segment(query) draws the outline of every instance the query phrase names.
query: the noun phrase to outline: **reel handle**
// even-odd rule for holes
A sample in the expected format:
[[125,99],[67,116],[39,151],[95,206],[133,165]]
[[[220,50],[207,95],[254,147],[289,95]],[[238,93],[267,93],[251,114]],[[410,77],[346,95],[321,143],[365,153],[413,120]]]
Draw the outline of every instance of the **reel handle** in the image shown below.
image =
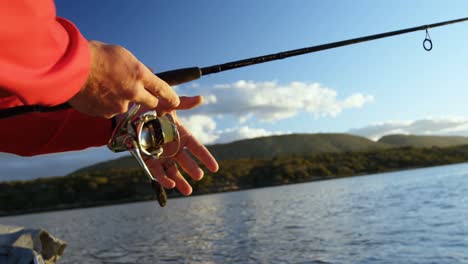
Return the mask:
[[129,151],[132,155],[137,161],[143,169],[145,174],[149,178],[151,185],[152,188],[156,195],[156,197],[160,206],[163,207],[167,204],[167,195],[165,190],[161,185],[153,176],[149,169],[145,163],[140,151],[139,146],[138,148],[136,141],[133,139],[129,138],[126,140],[130,141],[126,144],[130,144],[134,147],[128,149]]
[[151,181],[152,190],[153,189],[156,195],[158,202],[161,207],[165,207],[167,202],[167,195],[165,190],[158,181],[157,181],[153,179]]

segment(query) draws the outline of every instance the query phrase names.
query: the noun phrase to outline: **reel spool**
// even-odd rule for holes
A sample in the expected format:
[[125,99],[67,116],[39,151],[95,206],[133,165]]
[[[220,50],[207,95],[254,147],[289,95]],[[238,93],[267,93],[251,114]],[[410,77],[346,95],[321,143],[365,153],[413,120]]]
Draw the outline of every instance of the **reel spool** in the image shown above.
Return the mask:
[[[110,150],[114,152],[130,151],[132,155],[138,162],[144,171],[150,181],[152,187],[156,194],[159,203],[161,207],[165,207],[167,200],[167,196],[165,190],[153,176],[146,164],[144,160],[149,158],[158,159],[166,159],[176,155],[180,147],[180,137],[177,128],[171,115],[167,114],[159,118],[155,110],[145,112],[139,115],[137,115],[140,108],[140,104],[134,104],[126,115],[117,125],[112,134],[112,136],[107,145]],[[166,154],[164,148],[171,143],[177,144],[174,153]]]

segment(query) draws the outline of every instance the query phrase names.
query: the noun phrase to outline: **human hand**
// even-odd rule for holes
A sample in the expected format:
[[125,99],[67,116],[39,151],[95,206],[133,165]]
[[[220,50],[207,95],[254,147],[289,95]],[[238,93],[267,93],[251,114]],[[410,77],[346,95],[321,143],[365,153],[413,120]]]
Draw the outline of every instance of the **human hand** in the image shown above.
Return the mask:
[[[188,151],[202,163],[210,171],[215,173],[218,169],[218,163],[205,146],[198,141],[184,126],[177,117],[175,110],[172,110],[168,112],[173,117],[178,129],[180,137],[180,143],[179,147],[175,142],[167,144],[164,148],[163,156],[166,154],[177,153],[174,157],[163,159],[145,158],[145,162],[155,179],[164,187],[170,189],[175,187],[184,195],[190,195],[193,189],[180,172],[176,162],[192,179],[197,180],[202,179],[204,173],[197,163],[188,152]],[[180,104],[176,110],[188,110],[199,106],[204,99],[200,96],[193,97],[180,97]],[[163,114],[166,109],[162,109],[162,105],[156,109],[159,115]]]
[[91,52],[91,67],[87,82],[81,90],[73,97],[68,101],[71,106],[79,111],[90,115],[110,118],[118,114],[127,112],[130,103],[138,103],[150,109],[155,108],[160,102],[168,108],[174,108],[178,106],[180,102],[178,96],[168,84],[156,76],[130,52],[121,46],[110,45],[96,41],[89,41],[89,45]]

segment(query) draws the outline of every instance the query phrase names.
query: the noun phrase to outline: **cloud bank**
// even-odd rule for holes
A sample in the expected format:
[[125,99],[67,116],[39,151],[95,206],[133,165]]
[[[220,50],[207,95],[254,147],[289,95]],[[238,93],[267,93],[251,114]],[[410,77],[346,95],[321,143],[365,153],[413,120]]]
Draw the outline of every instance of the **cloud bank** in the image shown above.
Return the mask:
[[377,140],[383,136],[393,134],[406,134],[429,135],[451,135],[468,136],[468,118],[450,117],[445,118],[427,118],[419,120],[409,121],[411,120],[403,121],[388,121],[371,125],[361,128],[349,130],[350,133],[366,137],[373,140]]
[[208,116],[204,115],[193,115],[186,117],[179,117],[184,124],[192,133],[198,140],[204,144],[224,143],[228,143],[236,140],[253,138],[273,135],[280,134],[286,134],[286,132],[276,131],[268,131],[262,128],[254,128],[247,126],[237,126],[232,128],[224,129],[220,130],[216,129],[216,123],[214,119]]
[[298,113],[304,111],[312,114],[316,117],[336,116],[344,110],[354,108],[360,108],[365,104],[374,101],[374,96],[356,93],[340,100],[336,91],[332,89],[325,87],[318,83],[314,83],[292,82],[288,84],[280,84],[276,82],[258,82],[241,80],[234,83],[217,85],[210,87],[195,87],[196,93],[205,96],[205,104],[194,110],[197,114],[203,115],[214,116],[230,115],[236,117],[241,124],[250,119],[255,118],[262,122],[272,122],[292,117]]
[[[346,109],[361,108],[366,104],[374,101],[374,97],[370,95],[355,93],[340,100],[336,91],[316,83],[293,82],[283,85],[276,82],[258,82],[241,80],[234,83],[215,85],[211,87],[204,87],[197,85],[189,85],[192,93],[204,95],[204,105],[187,113],[180,113],[181,120],[200,141],[207,144],[232,142],[236,140],[289,133],[285,131],[269,131],[262,128],[255,128],[247,126],[245,122],[252,120],[263,122],[274,122],[293,117],[301,112],[308,112],[317,118],[324,117],[335,117]],[[234,117],[237,121],[237,125],[227,129],[217,129],[216,118],[225,117]]]

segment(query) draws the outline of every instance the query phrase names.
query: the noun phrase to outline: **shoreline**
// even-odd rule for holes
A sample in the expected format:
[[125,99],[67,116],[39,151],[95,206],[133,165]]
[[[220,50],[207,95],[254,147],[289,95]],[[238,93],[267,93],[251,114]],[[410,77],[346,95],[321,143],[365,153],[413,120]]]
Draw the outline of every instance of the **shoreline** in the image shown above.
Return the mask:
[[[462,164],[467,162],[458,162],[460,163],[439,164],[441,165],[423,166],[397,169],[393,170],[388,170],[345,176],[317,177],[310,180],[299,182],[294,182],[255,187],[235,188],[223,188],[223,190],[208,192],[193,193],[189,196],[177,195],[168,195],[168,204],[172,199],[187,198],[191,196],[197,196],[221,193],[244,191],[248,190],[282,186],[315,182],[355,177],[370,176],[376,174],[380,174],[414,170],[428,168],[439,167]],[[60,205],[48,208],[41,208],[5,213],[0,212],[0,219],[2,218],[33,214],[45,213],[61,211],[82,209],[117,205],[150,201],[155,201],[155,206],[159,206],[153,195],[152,197],[145,197],[129,199],[98,201],[87,204],[82,203],[80,204],[60,204]]]

